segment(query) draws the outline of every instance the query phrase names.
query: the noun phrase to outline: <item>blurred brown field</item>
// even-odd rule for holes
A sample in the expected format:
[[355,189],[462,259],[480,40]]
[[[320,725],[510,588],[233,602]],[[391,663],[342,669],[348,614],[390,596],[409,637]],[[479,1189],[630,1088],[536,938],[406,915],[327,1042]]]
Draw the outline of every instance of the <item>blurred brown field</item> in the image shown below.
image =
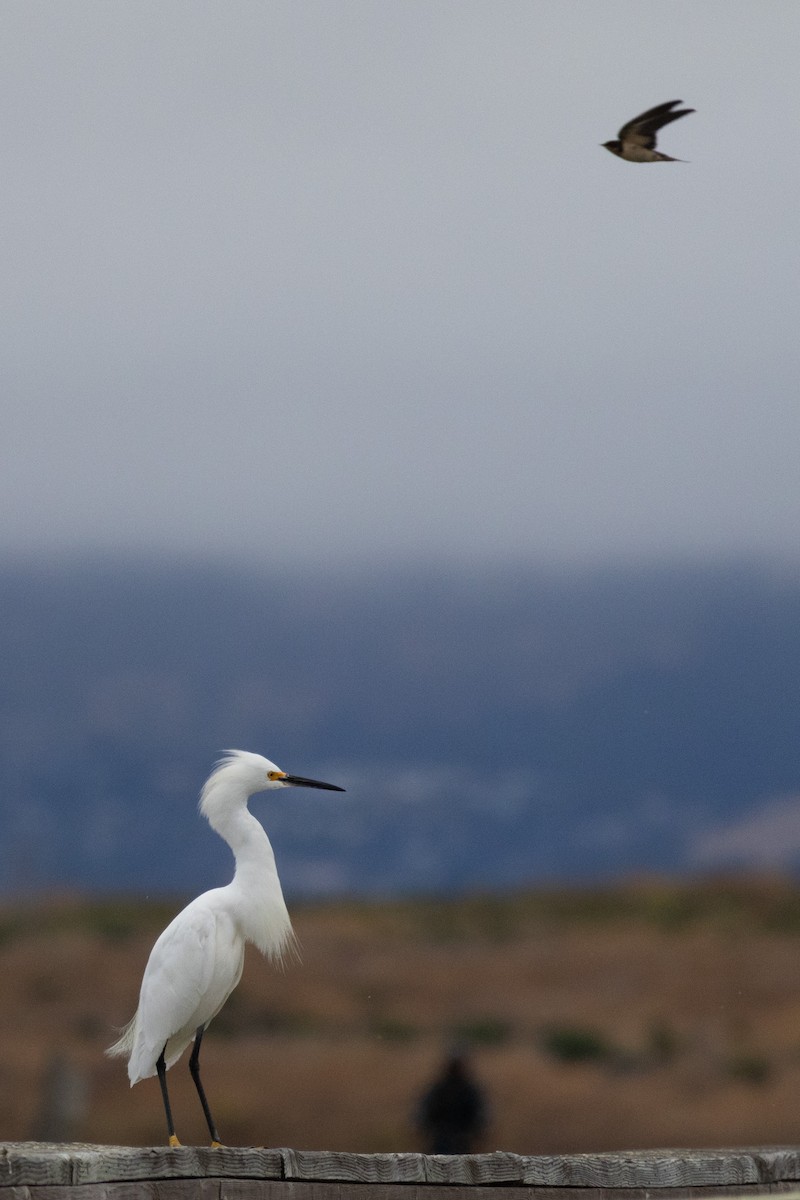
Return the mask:
[[[456,900],[344,901],[292,906],[303,959],[278,972],[249,949],[242,982],[203,1040],[204,1079],[223,1136],[229,1143],[359,1151],[398,1151],[422,1148],[411,1118],[418,1098],[453,1041],[470,1046],[474,1070],[488,1093],[492,1124],[480,1148],[542,1154],[647,1147],[795,1143],[800,1125],[800,889],[783,878],[687,883],[649,880],[608,888],[474,896]],[[5,1141],[51,1133],[54,1077],[70,1079],[74,1101],[63,1137],[106,1143],[163,1144],[165,1133],[157,1081],[148,1079],[129,1090],[123,1062],[104,1058],[103,1049],[134,1010],[141,976],[152,941],[182,903],[62,898],[7,905],[0,910],[0,1132]],[[206,1142],[204,1125],[184,1059],[168,1075],[178,1131],[183,1142]]]

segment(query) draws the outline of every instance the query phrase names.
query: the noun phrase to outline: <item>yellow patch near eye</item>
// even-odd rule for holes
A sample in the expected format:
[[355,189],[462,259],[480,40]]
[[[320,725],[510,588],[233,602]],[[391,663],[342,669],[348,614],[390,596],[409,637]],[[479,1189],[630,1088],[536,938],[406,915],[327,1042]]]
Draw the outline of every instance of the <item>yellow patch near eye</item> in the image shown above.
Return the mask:
[[276,781],[285,778],[285,773],[280,771],[268,771],[268,777],[270,781]]

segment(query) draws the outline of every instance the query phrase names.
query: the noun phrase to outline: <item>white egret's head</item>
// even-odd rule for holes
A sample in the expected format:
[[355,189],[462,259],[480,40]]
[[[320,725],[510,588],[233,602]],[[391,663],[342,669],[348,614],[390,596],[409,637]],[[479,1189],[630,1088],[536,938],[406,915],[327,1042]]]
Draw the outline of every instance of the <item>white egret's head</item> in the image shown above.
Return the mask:
[[228,797],[252,795],[263,791],[286,787],[304,787],[342,792],[346,789],[335,785],[284,772],[271,761],[256,753],[239,750],[228,750],[216,766],[203,788],[201,798],[201,811],[208,816],[208,805],[214,801],[223,802]]

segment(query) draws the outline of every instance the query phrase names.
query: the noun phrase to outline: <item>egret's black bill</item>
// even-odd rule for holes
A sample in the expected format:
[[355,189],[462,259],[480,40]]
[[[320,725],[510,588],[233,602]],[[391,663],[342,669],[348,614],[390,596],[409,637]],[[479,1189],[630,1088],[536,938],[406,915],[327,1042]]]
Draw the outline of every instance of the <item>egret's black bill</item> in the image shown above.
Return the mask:
[[283,782],[289,785],[335,791],[344,793],[345,789],[335,785],[294,775],[286,774],[283,779]]

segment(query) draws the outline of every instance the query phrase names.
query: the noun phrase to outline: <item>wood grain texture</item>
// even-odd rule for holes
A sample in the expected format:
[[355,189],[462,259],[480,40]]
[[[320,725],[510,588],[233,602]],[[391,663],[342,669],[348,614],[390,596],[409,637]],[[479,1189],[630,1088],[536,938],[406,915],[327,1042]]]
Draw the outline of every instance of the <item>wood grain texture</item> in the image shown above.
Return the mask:
[[602,1194],[602,1200],[623,1195],[627,1200],[680,1190],[681,1196],[800,1190],[800,1149],[793,1147],[764,1147],[715,1150],[663,1150],[559,1156],[525,1156],[502,1152],[470,1156],[428,1156],[417,1154],[363,1154],[250,1147],[179,1147],[129,1147],[76,1144],[0,1143],[0,1192],[9,1197],[42,1200],[68,1192],[72,1200],[128,1200],[134,1196],[176,1200],[193,1195],[202,1200],[301,1200],[344,1200],[356,1185],[365,1185],[365,1200],[417,1200],[437,1200],[440,1195],[455,1200],[462,1194],[478,1200],[502,1187],[505,1200],[511,1200],[515,1190],[536,1189],[540,1200],[567,1200],[588,1188]]
[[350,1200],[355,1194],[366,1200],[499,1200],[560,1200],[626,1200],[694,1200],[709,1200],[718,1196],[723,1200],[744,1200],[745,1196],[781,1195],[783,1200],[800,1200],[800,1194],[790,1185],[753,1185],[740,1190],[733,1198],[729,1190],[712,1188],[671,1190],[649,1189],[605,1190],[587,1194],[585,1189],[532,1188],[523,1186],[504,1187],[500,1194],[495,1187],[450,1186],[393,1184],[368,1184],[362,1188],[351,1183],[239,1180],[183,1180],[122,1182],[38,1187],[12,1187],[2,1190],[4,1200],[338,1200]]
[[112,1182],[131,1182],[139,1180],[196,1179],[249,1176],[258,1179],[280,1179],[284,1177],[282,1151],[257,1148],[223,1147],[216,1150],[206,1147],[127,1147],[78,1144],[31,1143],[0,1143],[0,1187],[12,1185],[43,1186],[48,1184],[71,1185]]
[[115,1182],[77,1185],[59,1185],[40,1187],[14,1186],[0,1190],[4,1200],[342,1200],[358,1196],[365,1200],[500,1200],[564,1200],[678,1200],[713,1200],[745,1200],[747,1196],[781,1195],[782,1200],[800,1200],[795,1184],[747,1185],[732,1195],[730,1189],[718,1188],[658,1189],[608,1189],[544,1188],[511,1185],[499,1192],[496,1186],[332,1183],[328,1182],[228,1179],[200,1180],[183,1180]]
[[503,1152],[466,1156],[429,1156],[416,1154],[370,1155],[312,1151],[284,1151],[286,1179],[367,1182],[420,1182],[453,1185],[507,1185],[516,1183],[538,1187],[613,1188],[735,1187],[800,1180],[800,1150],[794,1147],[722,1150],[669,1150],[559,1156],[525,1156]]
[[[187,1180],[110,1182],[104,1183],[34,1187],[13,1187],[0,1190],[3,1200],[74,1200],[219,1200],[221,1180]],[[255,1184],[256,1188],[267,1185]]]

